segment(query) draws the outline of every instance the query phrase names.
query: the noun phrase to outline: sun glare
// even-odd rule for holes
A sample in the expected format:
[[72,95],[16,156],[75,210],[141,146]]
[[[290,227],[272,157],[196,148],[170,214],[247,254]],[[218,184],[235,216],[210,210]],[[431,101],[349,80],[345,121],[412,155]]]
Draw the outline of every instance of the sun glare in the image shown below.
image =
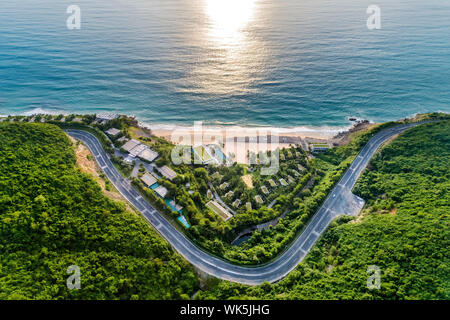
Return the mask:
[[251,20],[254,13],[255,4],[256,0],[206,0],[206,6],[207,14],[211,22],[211,26],[212,36],[217,39],[229,39],[238,38],[242,30]]

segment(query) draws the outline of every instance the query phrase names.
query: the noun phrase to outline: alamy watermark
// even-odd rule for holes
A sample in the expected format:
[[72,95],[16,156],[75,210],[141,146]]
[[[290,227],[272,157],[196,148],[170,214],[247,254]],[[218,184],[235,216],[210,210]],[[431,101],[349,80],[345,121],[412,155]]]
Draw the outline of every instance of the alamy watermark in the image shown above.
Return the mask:
[[370,275],[368,278],[366,283],[369,290],[380,289],[381,287],[381,270],[378,266],[374,265],[373,265],[368,266],[366,273]]
[[81,275],[80,268],[76,265],[72,265],[67,268],[67,274],[71,274],[68,278],[66,284],[68,289],[71,290],[75,289],[79,290],[81,287]]
[[[174,165],[187,164],[208,164],[224,165],[238,162],[261,166],[260,175],[272,175],[277,173],[279,169],[279,136],[277,131],[270,128],[215,128],[204,129],[202,121],[196,121],[191,130],[179,129],[174,130],[171,135],[171,141],[177,144],[172,150],[171,155],[171,160]],[[226,151],[222,151],[225,146]]]
[[71,5],[67,7],[66,13],[71,15],[66,19],[66,25],[69,30],[72,30],[77,29],[77,30],[81,29],[81,10],[79,6],[77,5]]
[[381,29],[381,10],[379,6],[377,5],[371,5],[367,8],[366,13],[370,15],[367,20],[366,24],[368,29],[371,30],[377,29]]

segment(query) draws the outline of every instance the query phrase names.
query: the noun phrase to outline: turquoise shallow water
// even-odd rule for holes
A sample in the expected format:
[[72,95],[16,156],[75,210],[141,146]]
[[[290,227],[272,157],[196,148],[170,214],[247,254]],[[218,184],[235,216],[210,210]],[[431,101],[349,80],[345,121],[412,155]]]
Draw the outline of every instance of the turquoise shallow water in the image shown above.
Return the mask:
[[[0,2],[0,114],[20,114],[39,109],[55,112],[88,112],[111,111],[136,115],[140,121],[152,124],[174,123],[191,125],[195,119],[213,124],[258,125],[284,127],[306,126],[342,126],[348,124],[347,117],[352,115],[376,121],[396,119],[421,112],[450,111],[450,1],[434,0],[416,0],[376,1],[381,9],[382,29],[370,31],[366,26],[366,8],[373,2],[356,0],[333,1],[329,0],[163,0],[98,0],[94,1],[23,0]],[[66,8],[73,3],[79,5],[82,13],[81,30],[67,30],[66,25]]]

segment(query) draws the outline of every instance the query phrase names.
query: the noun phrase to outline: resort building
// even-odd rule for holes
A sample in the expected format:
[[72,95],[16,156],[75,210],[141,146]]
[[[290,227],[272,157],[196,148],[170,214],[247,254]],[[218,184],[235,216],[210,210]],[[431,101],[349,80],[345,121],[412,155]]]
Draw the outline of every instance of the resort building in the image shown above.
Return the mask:
[[276,187],[277,185],[274,181],[273,179],[269,179],[268,181],[271,187]]
[[114,128],[111,128],[107,130],[106,133],[110,136],[114,137],[121,133],[122,132],[118,129]]
[[122,142],[126,142],[130,140],[124,136],[120,138],[116,141]]
[[162,198],[163,198],[167,195],[168,191],[164,186],[160,185],[158,186],[154,189],[153,190]]
[[129,151],[129,153],[132,157],[136,157],[147,148],[146,146],[142,144],[139,144],[134,147],[134,148]]
[[225,182],[223,183],[219,186],[219,188],[224,190],[225,189],[230,185],[226,182]]
[[280,184],[283,186],[287,186],[288,184],[285,179],[281,178],[282,179],[279,179]]
[[150,187],[151,186],[157,182],[157,180],[153,175],[149,173],[146,173],[140,178],[144,184],[148,187]]
[[157,169],[164,177],[170,180],[173,180],[177,175],[174,171],[167,166],[163,166],[163,167]]
[[256,195],[255,197],[255,201],[260,204],[261,204],[265,201],[263,201],[261,196],[260,195]]
[[119,117],[119,115],[118,114],[106,113],[100,113],[96,115],[96,119],[101,120],[105,120],[107,121],[115,119]]
[[230,191],[226,193],[225,196],[225,197],[229,198],[232,197],[233,193],[234,195],[234,191]]
[[247,210],[252,210],[252,206],[251,202],[246,202],[246,204],[245,205]]
[[321,152],[325,152],[326,151],[330,148],[329,144],[325,143],[314,143],[310,144],[310,150],[315,153]]
[[287,176],[287,178],[289,182],[290,183],[294,183],[295,181],[295,180],[292,176],[288,175],[290,176]]
[[158,156],[158,153],[154,151],[147,147],[138,155],[139,157],[140,158],[149,162],[151,162],[155,160]]
[[200,160],[202,164],[209,164],[216,163],[216,159],[214,158],[213,157],[210,152],[205,145],[198,145],[200,146],[193,147],[194,154],[196,158],[196,159]]
[[232,214],[229,212],[218,203],[216,201],[212,200],[205,205],[209,208],[215,213],[221,217],[224,221],[226,221],[232,217]]
[[195,158],[199,160],[202,164],[222,164],[225,162],[226,158],[225,156],[218,145],[210,144],[212,145],[199,145],[192,148]]
[[183,207],[179,205],[173,200],[168,200],[170,201],[166,201],[167,205],[174,211],[180,213],[178,214],[182,214],[182,211]]
[[241,202],[241,200],[240,199],[236,199],[232,204],[234,207],[238,208],[240,206]]
[[264,194],[269,194],[269,191],[266,186],[262,186],[261,189]]
[[134,139],[132,139],[130,140],[121,147],[128,152],[129,152],[138,145],[140,144],[140,142]]
[[158,153],[157,153],[152,150],[147,146],[134,139],[127,141],[121,148],[128,152],[129,152],[130,156],[134,157],[138,157],[149,162],[151,162],[158,157]]
[[135,158],[134,158],[129,155],[126,157],[125,157],[123,161],[127,164],[131,165],[133,162],[134,160],[135,162]]

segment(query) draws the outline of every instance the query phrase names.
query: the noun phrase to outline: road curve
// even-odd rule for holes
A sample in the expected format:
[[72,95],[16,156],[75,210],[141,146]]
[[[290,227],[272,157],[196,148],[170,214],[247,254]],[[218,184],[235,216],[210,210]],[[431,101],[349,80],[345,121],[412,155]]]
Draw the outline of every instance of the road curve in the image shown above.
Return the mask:
[[356,158],[338,183],[333,189],[321,207],[315,214],[298,238],[275,260],[262,266],[248,267],[236,265],[213,256],[199,248],[174,227],[145,200],[131,185],[129,181],[121,176],[117,171],[96,137],[86,131],[76,130],[65,130],[69,135],[85,143],[91,151],[100,167],[120,193],[126,198],[128,202],[141,212],[145,218],[183,257],[197,268],[206,273],[221,279],[251,285],[256,285],[266,281],[275,282],[283,278],[301,262],[333,219],[340,215],[357,215],[365,202],[351,193],[352,189],[360,175],[378,148],[391,137],[421,123],[410,123],[385,129],[372,137]]

